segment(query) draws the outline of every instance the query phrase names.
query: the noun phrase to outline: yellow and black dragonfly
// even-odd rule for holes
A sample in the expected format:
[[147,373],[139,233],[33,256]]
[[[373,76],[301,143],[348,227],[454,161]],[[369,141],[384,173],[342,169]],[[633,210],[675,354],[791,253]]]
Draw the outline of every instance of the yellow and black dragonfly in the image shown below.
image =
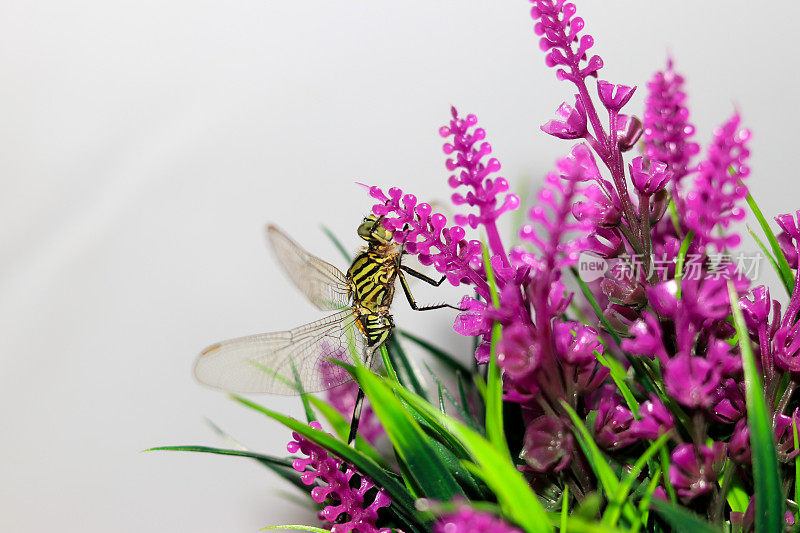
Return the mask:
[[[398,280],[412,309],[421,311],[447,307],[459,309],[447,304],[418,306],[410,291],[405,273],[436,286],[440,285],[445,278],[435,280],[403,264],[404,247],[392,241],[393,232],[384,227],[381,218],[371,216],[364,219],[358,228],[358,235],[368,244],[356,257],[345,275],[339,269],[307,252],[277,227],[270,225],[267,229],[268,239],[280,265],[297,288],[320,310],[337,312],[325,318],[287,331],[252,335],[215,343],[202,351],[195,364],[194,373],[199,381],[209,386],[231,392],[284,394],[289,395],[326,390],[351,380],[347,372],[323,372],[321,368],[333,358],[353,363],[358,357],[367,366],[373,365],[375,351],[388,339],[394,325],[389,309],[394,295],[394,282]],[[349,442],[354,441],[364,393],[360,390],[354,410]]]

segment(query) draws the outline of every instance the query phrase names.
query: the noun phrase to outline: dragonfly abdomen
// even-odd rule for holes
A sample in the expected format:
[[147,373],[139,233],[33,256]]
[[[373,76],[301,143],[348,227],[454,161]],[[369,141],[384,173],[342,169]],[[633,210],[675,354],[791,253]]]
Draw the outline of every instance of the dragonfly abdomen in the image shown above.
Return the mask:
[[368,346],[375,347],[382,345],[388,338],[394,325],[391,315],[387,313],[368,313],[358,316],[358,326],[366,338]]

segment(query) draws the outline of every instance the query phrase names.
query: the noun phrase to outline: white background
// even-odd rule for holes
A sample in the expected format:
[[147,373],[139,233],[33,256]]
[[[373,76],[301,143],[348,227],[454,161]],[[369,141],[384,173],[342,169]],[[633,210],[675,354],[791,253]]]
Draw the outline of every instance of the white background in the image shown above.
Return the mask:
[[[196,353],[218,339],[294,326],[319,316],[283,279],[265,249],[262,232],[266,221],[277,221],[310,250],[345,266],[317,226],[326,223],[352,247],[358,246],[353,230],[371,203],[356,181],[399,186],[425,199],[448,198],[438,127],[448,121],[450,104],[478,115],[512,184],[537,183],[569,144],[546,136],[538,128],[572,92],[544,63],[524,1],[194,1],[6,0],[0,4],[0,454],[0,530],[16,532],[255,531],[268,524],[315,521],[308,511],[278,494],[295,490],[249,460],[189,454],[138,453],[154,444],[220,444],[202,420],[205,415],[258,451],[282,455],[289,432],[194,382],[189,371]],[[797,3],[777,2],[759,8],[745,1],[584,2],[577,5],[607,65],[600,78],[641,87],[627,110],[639,114],[650,73],[663,66],[668,50],[687,79],[693,118],[702,144],[737,106],[753,131],[751,188],[768,215],[800,208],[795,177],[797,150]],[[451,331],[452,312],[415,317],[398,301],[395,321],[469,357],[465,342]],[[261,397],[265,405],[299,414],[296,399]],[[423,302],[446,298],[422,288]],[[742,249],[756,248],[747,238]]]

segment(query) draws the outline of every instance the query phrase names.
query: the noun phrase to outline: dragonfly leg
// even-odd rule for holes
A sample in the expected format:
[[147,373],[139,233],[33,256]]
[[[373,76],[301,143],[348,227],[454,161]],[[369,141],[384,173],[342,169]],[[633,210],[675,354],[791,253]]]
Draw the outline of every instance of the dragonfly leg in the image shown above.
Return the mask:
[[400,267],[404,272],[433,286],[439,287],[443,283],[446,278],[447,277],[443,275],[438,281],[405,265],[400,264]]
[[[357,436],[359,424],[365,396],[363,389],[359,388],[354,406],[348,438],[348,446],[352,446]],[[368,347],[364,355],[364,364],[367,368],[371,367],[374,356],[374,351]]]
[[352,446],[357,436],[359,424],[365,396],[363,390],[359,388],[351,421],[348,439],[348,446]]
[[419,306],[410,291],[407,280],[402,269],[397,273],[402,287],[409,304],[413,310],[420,311],[424,311],[445,308],[450,308],[455,310],[462,311],[462,309],[448,304],[440,304],[425,306]]

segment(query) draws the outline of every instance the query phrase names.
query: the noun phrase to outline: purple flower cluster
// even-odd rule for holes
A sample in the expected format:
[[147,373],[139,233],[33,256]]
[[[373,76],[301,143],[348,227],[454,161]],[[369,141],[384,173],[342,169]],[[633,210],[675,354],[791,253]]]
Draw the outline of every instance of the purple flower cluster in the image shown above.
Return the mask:
[[682,219],[687,228],[693,231],[700,245],[711,244],[718,250],[739,245],[740,239],[738,234],[727,231],[724,236],[719,236],[714,232],[719,228],[727,230],[731,224],[744,219],[745,213],[740,201],[747,195],[747,190],[741,181],[749,175],[749,169],[746,165],[749,155],[747,144],[751,134],[748,130],[740,128],[740,118],[737,112],[714,133],[714,139],[708,150],[707,158],[699,164],[696,170],[697,174],[693,187],[680,200],[683,214]]
[[691,158],[699,152],[699,145],[690,140],[696,130],[689,120],[689,109],[685,106],[686,94],[683,89],[684,78],[673,70],[673,61],[669,59],[666,70],[657,72],[647,85],[649,91],[645,103],[643,118],[645,156],[649,159],[659,161],[667,165],[673,173],[676,184],[686,175]]
[[453,139],[443,145],[443,153],[455,156],[446,160],[447,170],[454,172],[447,181],[454,190],[466,185],[472,189],[464,195],[458,191],[451,196],[453,204],[457,206],[465,204],[478,208],[478,214],[456,215],[454,219],[459,226],[468,225],[474,229],[481,225],[486,229],[490,247],[494,253],[504,257],[505,253],[495,222],[502,213],[518,208],[520,203],[519,197],[513,194],[506,194],[502,204],[498,206],[498,195],[507,192],[509,188],[508,182],[502,177],[491,178],[490,175],[500,170],[500,162],[494,157],[483,163],[482,158],[491,154],[491,145],[484,141],[487,133],[481,128],[474,128],[477,124],[477,117],[472,113],[461,119],[453,106],[451,112],[452,118],[448,125],[439,129],[440,136]]
[[[505,247],[497,230],[498,217],[519,205],[519,198],[508,193],[508,182],[495,174],[501,169],[474,114],[461,117],[453,107],[449,124],[439,131],[447,140],[444,149],[454,205],[475,207],[475,212],[456,215],[453,227],[445,217],[395,187],[387,193],[373,186],[374,211],[408,252],[446,276],[453,285],[468,285],[475,295],[464,297],[454,327],[459,334],[480,338],[475,355],[480,365],[489,362],[492,324],[502,325],[496,360],[503,373],[504,401],[519,403],[526,426],[520,458],[533,484],[587,469],[564,404],[585,418],[597,444],[614,458],[631,457],[664,434],[669,435],[670,466],[660,491],[670,486],[683,503],[697,506],[721,495],[720,476],[725,464],[744,465],[751,461],[741,358],[731,320],[730,283],[737,292],[764,374],[779,457],[785,463],[795,456],[790,431],[797,418],[792,398],[800,378],[800,282],[796,284],[785,314],[763,286],[749,291],[751,281],[731,265],[721,266],[711,256],[740,243],[730,226],[743,218],[749,135],[736,113],[716,131],[703,159],[694,161],[700,150],[689,117],[684,81],[671,62],[648,83],[643,122],[625,110],[637,87],[594,79],[603,66],[602,58],[588,53],[594,44],[573,4],[560,0],[531,0],[534,25],[548,66],[557,68],[557,77],[574,85],[574,93],[540,129],[550,136],[575,143],[548,176],[519,233],[520,246]],[[575,268],[584,253],[613,264],[601,279],[586,283],[593,307],[569,291],[564,272],[581,273]],[[780,246],[795,269],[800,253],[800,212],[778,218]],[[489,239],[489,265],[484,264],[479,241],[468,240],[466,229],[484,228]],[[449,531],[472,531],[466,521],[479,516],[472,511],[447,517]],[[612,366],[636,376],[621,389],[619,375],[609,378]],[[499,305],[493,304],[487,266],[492,269]],[[578,492],[597,489],[578,474]],[[697,258],[691,276],[684,261],[690,254]],[[627,157],[642,136],[641,152]]]
[[[342,460],[329,455],[325,449],[293,431],[293,439],[286,447],[291,454],[301,453],[307,457],[293,460],[293,468],[301,473],[301,480],[307,485],[314,485],[311,491],[311,497],[317,503],[325,505],[319,515],[321,519],[331,523],[330,530],[334,533],[344,533],[355,530],[365,533],[389,533],[389,528],[378,528],[376,524],[379,509],[390,506],[391,500],[384,489],[376,487],[370,479],[358,473],[349,465],[344,464]],[[312,422],[311,428],[322,429],[318,422]]]
[[463,506],[455,512],[441,516],[432,530],[436,533],[521,533],[521,530],[508,524],[500,519],[488,513],[475,510],[467,506]]

